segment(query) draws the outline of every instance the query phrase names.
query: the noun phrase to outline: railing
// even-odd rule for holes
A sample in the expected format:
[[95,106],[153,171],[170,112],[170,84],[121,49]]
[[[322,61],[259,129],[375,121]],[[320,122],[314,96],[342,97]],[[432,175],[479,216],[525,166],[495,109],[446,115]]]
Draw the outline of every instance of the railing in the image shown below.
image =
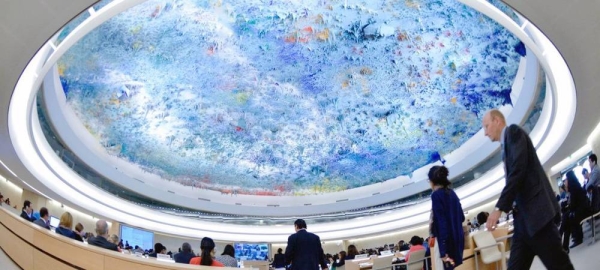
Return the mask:
[[594,243],[595,243],[596,237],[596,230],[595,226],[596,218],[599,217],[600,217],[600,212],[598,212],[584,219],[580,222],[580,225],[583,226],[584,222],[590,222],[591,231],[591,235],[592,237],[590,243],[590,245]]

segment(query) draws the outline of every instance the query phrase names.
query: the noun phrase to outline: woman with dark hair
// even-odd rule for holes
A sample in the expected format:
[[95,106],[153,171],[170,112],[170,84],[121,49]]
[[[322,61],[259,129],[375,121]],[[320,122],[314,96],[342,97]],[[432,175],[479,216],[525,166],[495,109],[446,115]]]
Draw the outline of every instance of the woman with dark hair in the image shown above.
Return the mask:
[[275,269],[276,270],[285,269],[286,265],[285,260],[285,255],[281,252],[283,252],[282,248],[280,248],[277,250],[277,254],[274,255],[274,260],[272,264]]
[[217,261],[221,262],[224,266],[229,267],[237,267],[237,261],[235,258],[235,251],[233,246],[229,244],[225,246],[223,253],[215,258]]
[[215,255],[215,244],[212,239],[208,237],[204,237],[201,241],[200,247],[201,251],[201,257],[195,257],[191,259],[189,264],[194,265],[214,266],[221,267],[225,267],[222,263],[214,259]]
[[[564,188],[569,194],[568,204],[566,213],[567,215],[564,231],[563,248],[568,252],[570,248],[577,246],[583,242],[583,234],[580,222],[589,214],[589,205],[585,190],[581,186],[573,170],[566,173],[566,181],[564,181]],[[570,237],[571,233],[573,236],[573,244],[569,248]]]
[[349,245],[348,247],[348,251],[346,255],[345,260],[351,260],[355,259],[355,256],[358,255],[359,255],[359,253],[355,245]]
[[435,249],[436,258],[431,259],[435,265],[435,269],[443,269],[447,270],[452,269],[462,264],[464,245],[464,235],[462,223],[465,221],[464,213],[459,199],[456,194],[450,187],[451,183],[448,179],[449,172],[447,168],[443,166],[434,166],[429,170],[428,177],[433,191],[431,195],[432,204],[432,208],[430,224],[430,232],[432,237],[435,237]]
[[333,269],[334,268],[340,267],[345,265],[345,262],[347,255],[345,251],[341,251],[338,253],[338,257],[336,260],[332,259],[331,261],[331,265]]

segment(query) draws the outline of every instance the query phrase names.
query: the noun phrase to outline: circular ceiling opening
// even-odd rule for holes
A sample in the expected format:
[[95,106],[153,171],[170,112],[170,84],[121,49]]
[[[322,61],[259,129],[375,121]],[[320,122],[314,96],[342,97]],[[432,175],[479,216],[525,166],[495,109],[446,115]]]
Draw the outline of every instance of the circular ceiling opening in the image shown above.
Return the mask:
[[241,194],[264,195],[301,195],[340,191],[380,182],[413,172],[458,148],[481,128],[480,121],[483,111],[511,103],[510,92],[524,48],[520,41],[496,22],[456,1],[210,1],[175,0],[171,1],[148,1],[114,17],[91,32],[68,51],[58,63],[60,77],[68,102],[88,130],[108,152],[163,178],[183,185]]

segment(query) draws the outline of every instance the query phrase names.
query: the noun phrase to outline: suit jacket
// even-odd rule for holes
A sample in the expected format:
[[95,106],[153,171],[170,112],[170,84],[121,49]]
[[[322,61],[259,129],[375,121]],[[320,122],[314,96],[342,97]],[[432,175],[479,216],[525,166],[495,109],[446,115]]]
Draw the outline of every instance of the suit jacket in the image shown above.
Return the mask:
[[549,181],[536,153],[536,151],[529,137],[523,129],[516,125],[510,125],[505,129],[503,151],[504,149],[504,161],[506,172],[506,184],[496,205],[501,211],[508,212],[513,208],[513,203],[516,203],[517,213],[514,218],[527,218],[525,231],[529,236],[533,236],[537,232],[560,215],[560,209]]
[[190,252],[180,252],[174,255],[174,260],[176,263],[189,264],[191,259],[195,257],[194,253]]
[[285,254],[286,264],[292,264],[291,270],[318,270],[320,264],[322,269],[328,268],[320,240],[318,236],[303,229],[298,231],[298,232],[289,236]]
[[35,220],[32,215],[32,217],[29,217],[25,211],[22,211],[21,215],[20,216],[24,219],[29,221],[32,222]]
[[117,245],[107,241],[107,239],[101,236],[97,236],[95,237],[90,237],[88,240],[88,244],[111,250],[118,251],[118,249]]
[[33,223],[37,225],[47,229],[50,230],[50,227],[48,223],[41,218],[36,220]]
[[285,255],[283,254],[275,254],[273,263],[272,263],[274,268],[283,268],[286,266]]

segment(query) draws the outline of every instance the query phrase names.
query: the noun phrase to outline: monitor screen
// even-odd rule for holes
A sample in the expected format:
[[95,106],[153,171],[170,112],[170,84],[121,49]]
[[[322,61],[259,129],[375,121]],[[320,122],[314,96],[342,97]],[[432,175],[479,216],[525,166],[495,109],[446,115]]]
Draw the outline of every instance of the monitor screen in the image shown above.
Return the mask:
[[130,246],[134,247],[137,245],[141,247],[141,248],[145,250],[149,249],[153,249],[154,243],[154,233],[152,232],[136,228],[124,225],[121,225],[120,230],[120,236],[124,244],[129,243]]
[[50,226],[56,228],[59,226],[60,221],[61,220],[53,216],[51,216],[50,219]]
[[268,259],[269,247],[267,243],[234,243],[235,252],[235,256],[241,260],[259,260],[263,261]]

